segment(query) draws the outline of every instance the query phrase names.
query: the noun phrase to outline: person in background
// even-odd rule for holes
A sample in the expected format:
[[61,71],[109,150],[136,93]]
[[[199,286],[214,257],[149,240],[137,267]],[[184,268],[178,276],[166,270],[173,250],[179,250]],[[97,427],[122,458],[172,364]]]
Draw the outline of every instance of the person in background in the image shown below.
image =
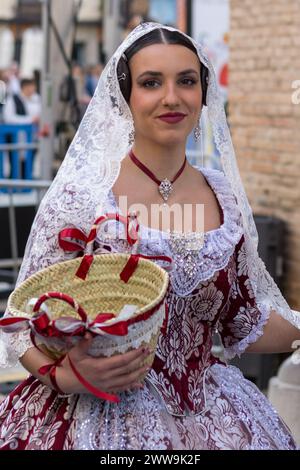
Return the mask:
[[7,75],[6,70],[1,69],[0,72],[0,123],[4,122],[3,121],[3,107],[6,100],[7,92],[8,79]]
[[39,95],[37,93],[35,80],[25,78],[21,80],[20,87],[20,93],[15,93],[9,94],[3,108],[3,119],[5,123],[12,124],[38,124],[39,122],[41,111],[41,100]]
[[17,62],[13,62],[10,66],[6,71],[7,78],[8,80],[8,85],[7,83],[8,88],[7,90],[8,94],[16,94],[20,93],[21,90],[19,73],[19,66]]
[[[16,125],[33,124],[37,127],[40,121],[41,109],[41,100],[40,96],[37,92],[35,79],[23,78],[20,83],[20,93],[8,94],[5,102],[3,106],[3,123]],[[23,151],[19,151],[19,160],[21,163],[21,168],[18,175],[23,178],[25,174],[25,159]],[[13,164],[12,153],[9,151],[10,167],[10,177],[14,176],[12,171]],[[13,136],[9,132],[6,136],[6,141],[8,144],[13,143]],[[23,135],[17,140],[24,141]],[[34,156],[37,150],[33,150],[33,158]],[[35,136],[33,140],[37,140]]]
[[142,15],[136,14],[130,16],[128,21],[125,27],[123,34],[123,38],[125,41],[125,39],[137,26],[145,21],[145,20]]
[[91,99],[94,94],[98,81],[102,72],[103,68],[102,64],[95,64],[97,65],[90,66],[87,71],[86,79],[85,80],[85,92]]

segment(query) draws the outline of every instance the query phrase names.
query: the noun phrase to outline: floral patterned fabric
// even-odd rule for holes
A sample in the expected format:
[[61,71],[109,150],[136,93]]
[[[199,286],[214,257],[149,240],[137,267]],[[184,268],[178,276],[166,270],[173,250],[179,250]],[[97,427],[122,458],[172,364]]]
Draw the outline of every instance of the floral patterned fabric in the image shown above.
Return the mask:
[[[206,233],[203,247],[198,250],[186,248],[184,241],[174,244],[160,232],[141,226],[140,251],[146,254],[167,254],[176,261],[167,296],[169,311],[167,330],[160,334],[155,359],[142,391],[122,393],[120,404],[109,404],[86,394],[63,398],[31,376],[13,391],[0,406],[0,449],[226,449],[296,449],[295,444],[288,429],[268,401],[255,385],[244,378],[238,369],[222,362],[212,354],[213,335],[217,330],[224,345],[226,359],[240,354],[263,333],[263,327],[269,318],[269,311],[263,304],[257,306],[249,279],[245,251],[245,244],[235,200],[223,175],[215,170],[203,170],[204,175],[216,195],[222,214],[222,224],[220,228]],[[109,241],[104,237],[97,242],[96,250],[126,251],[126,240]],[[111,193],[107,201],[107,211],[119,210]]]

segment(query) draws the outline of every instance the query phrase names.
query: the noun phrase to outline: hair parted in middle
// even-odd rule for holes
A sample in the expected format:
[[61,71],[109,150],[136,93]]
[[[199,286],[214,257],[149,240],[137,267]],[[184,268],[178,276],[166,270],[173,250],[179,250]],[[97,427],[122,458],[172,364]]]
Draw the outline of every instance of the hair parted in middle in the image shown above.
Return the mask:
[[[128,63],[129,61],[137,52],[146,47],[155,44],[170,44],[181,45],[188,48],[199,57],[195,48],[188,38],[187,38],[178,31],[172,31],[161,28],[153,30],[149,33],[141,37],[128,48],[119,60],[117,67],[117,74],[121,91],[127,103],[129,103],[132,86],[132,80],[130,70]],[[200,68],[201,66],[200,72],[202,92],[202,104],[207,105],[206,99],[207,97],[207,91],[209,72],[206,66],[199,60]]]

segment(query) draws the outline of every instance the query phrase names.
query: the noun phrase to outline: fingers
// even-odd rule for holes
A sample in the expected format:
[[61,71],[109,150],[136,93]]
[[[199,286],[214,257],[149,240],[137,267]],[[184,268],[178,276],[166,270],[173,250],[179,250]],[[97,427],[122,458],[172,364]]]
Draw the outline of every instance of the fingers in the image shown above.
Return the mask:
[[126,353],[117,355],[106,359],[109,370],[126,368],[131,362],[136,360],[138,359],[140,360],[150,351],[143,347],[137,349]]
[[146,364],[143,364],[145,361],[153,351],[146,349],[144,352],[135,359],[118,368],[116,368],[109,370],[108,376],[111,378],[117,377],[123,375],[128,375],[133,372],[134,372],[141,367],[145,365]]
[[87,332],[84,337],[84,338],[80,340],[76,346],[72,348],[70,352],[72,351],[72,356],[75,357],[79,357],[87,355],[89,349],[91,345],[93,340],[93,336],[89,333]]
[[148,372],[151,368],[147,365],[139,368],[133,372],[129,374],[122,375],[114,378],[109,381],[109,390],[112,389],[121,388],[125,389],[129,387],[134,383],[136,383],[140,381],[141,376]]
[[[119,354],[115,356],[107,357],[95,358],[88,355],[88,351],[90,347],[93,340],[91,333],[87,332],[84,337],[70,352],[72,351],[72,355],[75,360],[87,356],[90,361],[94,362],[94,367],[100,368],[99,371],[107,371],[111,372],[115,370],[114,376],[116,375],[125,374],[127,370],[132,371],[138,362],[141,362],[141,360],[146,358],[150,352],[149,348],[141,347],[123,354]],[[135,364],[131,365],[132,361]],[[111,377],[111,374],[108,375]]]
[[[142,347],[136,350],[110,357],[91,357],[88,352],[94,337],[90,334],[86,334],[84,338],[69,352],[69,355],[74,362],[76,367],[87,380],[95,386],[104,391],[113,393],[114,390],[123,391],[134,387],[134,389],[138,388],[142,385],[137,385],[143,375],[147,373],[150,368],[148,365],[143,364],[148,356],[154,352],[148,348]],[[67,363],[65,368],[69,369],[69,364]]]

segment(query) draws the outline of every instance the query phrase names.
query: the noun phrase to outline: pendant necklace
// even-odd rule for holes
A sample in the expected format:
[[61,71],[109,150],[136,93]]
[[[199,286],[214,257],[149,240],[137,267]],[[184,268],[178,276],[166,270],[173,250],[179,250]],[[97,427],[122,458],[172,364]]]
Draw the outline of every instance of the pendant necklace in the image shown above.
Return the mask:
[[167,178],[166,178],[161,181],[136,157],[132,150],[130,150],[129,155],[133,163],[137,166],[148,176],[158,185],[158,190],[165,203],[167,202],[170,195],[173,190],[173,184],[179,177],[182,173],[185,167],[187,161],[186,156],[183,163],[181,167],[174,177],[171,181]]

